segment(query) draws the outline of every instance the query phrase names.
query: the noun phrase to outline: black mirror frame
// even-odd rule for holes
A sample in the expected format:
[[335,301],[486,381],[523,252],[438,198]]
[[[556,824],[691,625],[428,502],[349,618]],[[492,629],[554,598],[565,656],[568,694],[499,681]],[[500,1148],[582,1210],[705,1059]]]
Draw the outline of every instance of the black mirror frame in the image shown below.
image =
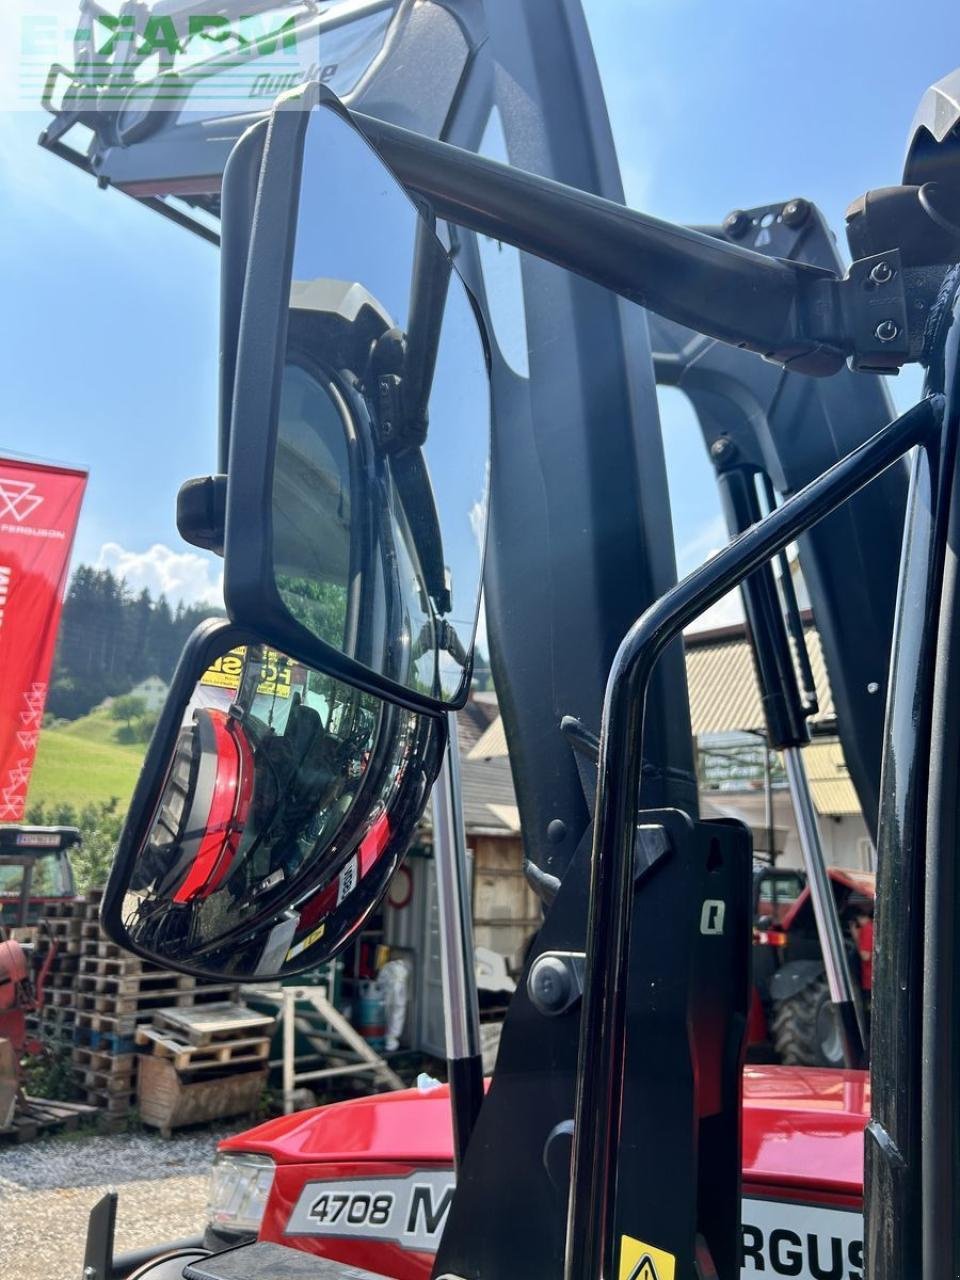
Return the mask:
[[[372,146],[333,92],[315,81],[283,95],[275,105],[257,162],[260,176],[252,223],[247,209],[239,211],[238,220],[249,233],[247,254],[234,256],[224,269],[235,273],[243,261],[245,276],[233,368],[233,388],[229,427],[229,451],[224,558],[224,598],[230,618],[295,659],[413,711],[444,712],[463,707],[470,693],[473,649],[465,668],[461,687],[455,699],[443,700],[420,693],[368,668],[317,637],[293,618],[275,586],[269,530],[251,545],[249,513],[270,511],[273,470],[269,462],[275,437],[287,336],[288,294],[299,206],[290,193],[299,191],[306,130],[314,107],[323,106],[338,113],[368,148]],[[484,322],[468,289],[489,371],[489,344]],[[236,279],[222,286],[236,298]],[[223,207],[225,229],[231,223],[231,210]],[[267,432],[262,424],[275,424]]]
[[[201,623],[185,644],[145,757],[116,850],[102,900],[100,916],[102,927],[112,940],[127,951],[153,963],[159,963],[157,955],[138,945],[125,928],[122,916],[123,902],[131,871],[153,821],[167,777],[168,768],[183,721],[183,714],[200,678],[214,660],[238,645],[273,644],[255,630],[217,617]],[[218,976],[202,966],[192,966],[164,956],[162,963],[167,967],[192,976],[207,978]],[[442,736],[438,750],[442,753],[446,748],[446,720],[434,712]],[[432,714],[421,708],[414,708],[421,714]]]
[[[141,768],[111,866],[101,905],[101,925],[110,938],[125,950],[156,963],[156,956],[138,946],[123,925],[122,906],[130,873],[154,818],[167,777],[167,769],[182,725],[184,709],[192,696],[198,680],[216,658],[235,645],[265,642],[249,629],[220,618],[203,621],[187,640],[180,657]],[[197,970],[177,965],[171,961],[169,966],[185,973],[197,974]]]

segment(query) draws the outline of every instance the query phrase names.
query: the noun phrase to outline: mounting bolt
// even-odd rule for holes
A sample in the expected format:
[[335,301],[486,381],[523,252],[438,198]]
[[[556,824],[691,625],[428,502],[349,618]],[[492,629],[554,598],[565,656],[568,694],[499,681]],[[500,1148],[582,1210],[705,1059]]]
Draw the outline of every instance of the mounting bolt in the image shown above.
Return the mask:
[[527,975],[527,993],[535,1009],[544,1016],[555,1016],[563,1013],[580,999],[583,989],[583,970],[585,959],[584,953],[560,952],[544,952],[535,960]]
[[573,995],[573,986],[572,977],[567,968],[559,958],[547,955],[538,959],[531,970],[528,979],[528,988],[531,999],[538,1011],[547,1015],[561,1012],[568,1006]]
[[867,684],[866,688],[868,693],[872,695],[876,694],[879,690],[879,683],[875,681],[872,681]]
[[782,208],[781,215],[784,224],[792,228],[802,226],[809,216],[811,208],[809,201],[802,198],[796,198],[786,203]]
[[893,278],[894,272],[889,263],[885,261],[881,261],[876,263],[870,272],[870,278],[875,284],[882,285],[886,284]]
[[738,453],[736,444],[728,436],[720,436],[710,444],[709,452],[714,464],[719,468],[732,464]]
[[886,343],[894,341],[900,334],[899,326],[892,319],[887,319],[880,322],[875,329],[875,337],[881,342]]
[[728,214],[723,223],[723,230],[728,237],[735,240],[742,238],[746,233],[751,224],[751,220],[745,211],[737,209]]

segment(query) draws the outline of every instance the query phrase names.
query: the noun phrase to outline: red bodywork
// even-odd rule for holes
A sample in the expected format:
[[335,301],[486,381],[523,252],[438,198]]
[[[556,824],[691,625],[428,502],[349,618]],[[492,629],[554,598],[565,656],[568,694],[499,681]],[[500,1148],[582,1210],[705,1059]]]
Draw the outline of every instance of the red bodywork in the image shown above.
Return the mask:
[[42,962],[35,974],[31,974],[30,960],[24,947],[16,940],[0,940],[0,1038],[10,1041],[18,1058],[24,1052],[34,1054],[41,1052],[43,1043],[27,1034],[26,1015],[43,1009],[45,983],[57,951],[56,943],[51,939]]
[[[358,1099],[277,1119],[221,1143],[220,1151],[257,1152],[271,1156],[277,1167],[259,1238],[287,1244],[401,1280],[428,1280],[434,1255],[373,1238],[285,1235],[285,1227],[306,1183],[400,1176],[417,1171],[448,1171],[452,1164],[451,1124],[447,1089],[443,1087],[424,1093],[413,1090]],[[743,1191],[745,1199],[858,1210],[862,1204],[864,1127],[869,1113],[869,1087],[867,1073],[824,1069],[775,1066],[744,1069]],[[856,1277],[857,1260],[853,1254],[850,1274]]]
[[253,753],[245,732],[235,720],[222,711],[207,709],[202,713],[207,716],[213,731],[216,772],[202,839],[195,858],[182,884],[173,895],[174,902],[185,903],[208,897],[219,888],[232,866],[246,823],[253,792],[255,773]]

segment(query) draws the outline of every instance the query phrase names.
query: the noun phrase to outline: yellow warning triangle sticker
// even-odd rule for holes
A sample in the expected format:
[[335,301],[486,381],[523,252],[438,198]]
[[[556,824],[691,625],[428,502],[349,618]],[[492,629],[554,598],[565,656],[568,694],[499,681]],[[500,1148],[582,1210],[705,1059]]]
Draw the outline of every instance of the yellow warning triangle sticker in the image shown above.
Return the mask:
[[621,1248],[618,1280],[674,1280],[676,1259],[674,1255],[630,1236],[624,1235],[621,1239]]

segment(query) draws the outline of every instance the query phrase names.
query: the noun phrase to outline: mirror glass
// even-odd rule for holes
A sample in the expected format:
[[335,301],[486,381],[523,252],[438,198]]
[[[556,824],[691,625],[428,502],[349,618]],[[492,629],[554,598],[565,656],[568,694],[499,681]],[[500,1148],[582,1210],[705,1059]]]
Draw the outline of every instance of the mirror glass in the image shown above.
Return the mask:
[[312,110],[307,126],[293,255],[289,317],[272,475],[272,560],[276,588],[288,612],[313,635],[400,684],[439,700],[453,701],[461,692],[475,634],[486,518],[490,424],[490,393],[486,354],[472,300],[440,241],[364,138],[334,110],[323,105]]
[[129,941],[158,960],[216,975],[264,979],[300,971],[326,961],[346,943],[379,901],[411,838],[439,766],[441,736],[437,717],[407,711],[298,663],[262,644],[225,647],[203,671],[186,703],[165,771],[162,791],[138,848],[125,864],[121,917]]

